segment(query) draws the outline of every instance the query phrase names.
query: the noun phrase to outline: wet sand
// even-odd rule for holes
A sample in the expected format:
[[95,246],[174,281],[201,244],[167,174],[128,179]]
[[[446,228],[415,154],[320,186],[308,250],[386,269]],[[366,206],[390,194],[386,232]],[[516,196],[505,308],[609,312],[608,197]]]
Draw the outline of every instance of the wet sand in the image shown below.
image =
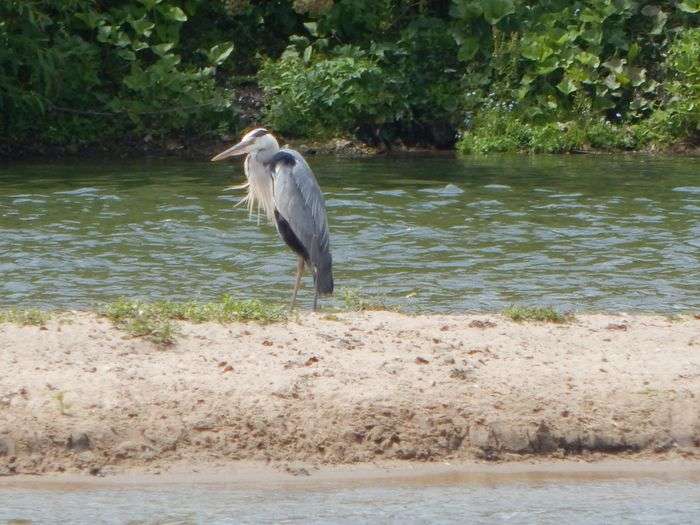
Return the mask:
[[182,324],[178,344],[164,349],[115,329],[109,321],[79,312],[41,328],[0,324],[0,354],[4,360],[0,381],[0,474],[22,475],[69,473],[165,475],[186,464],[186,472],[258,468],[261,464],[287,478],[315,478],[329,472],[387,462],[423,468],[480,461],[490,470],[495,462],[566,460],[567,465],[619,456],[641,461],[656,458],[691,460],[700,457],[700,321],[689,316],[679,320],[637,315],[584,315],[567,324],[514,323],[498,315],[408,316],[383,311],[332,316],[303,314],[294,322],[264,326],[252,324]]
[[37,475],[20,475],[0,477],[0,492],[17,489],[28,490],[83,490],[150,487],[186,486],[191,485],[252,490],[280,490],[366,487],[463,485],[468,484],[557,482],[588,482],[614,480],[655,479],[662,481],[681,480],[700,482],[700,462],[681,459],[635,459],[628,457],[613,459],[607,458],[596,461],[584,461],[574,458],[563,460],[543,459],[495,463],[469,461],[430,463],[411,463],[399,461],[351,465],[324,465],[309,469],[308,474],[298,475],[263,462],[238,462],[225,466],[211,466],[179,462],[169,466],[167,472],[154,473],[142,467],[105,476],[88,476],[80,472]]

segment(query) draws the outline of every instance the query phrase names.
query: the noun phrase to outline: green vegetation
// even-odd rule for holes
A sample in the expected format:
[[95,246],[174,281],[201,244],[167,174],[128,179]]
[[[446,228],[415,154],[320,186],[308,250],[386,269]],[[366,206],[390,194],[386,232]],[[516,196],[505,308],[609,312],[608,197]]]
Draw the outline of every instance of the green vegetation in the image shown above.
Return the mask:
[[36,309],[10,309],[8,310],[0,310],[0,323],[13,323],[23,325],[40,326],[44,326],[52,316],[47,312]]
[[154,308],[153,305],[122,299],[106,306],[101,313],[107,317],[120,329],[124,330],[134,337],[143,337],[160,346],[167,346],[174,343],[178,332],[177,326],[158,308]]
[[173,321],[188,321],[196,323],[211,322],[227,323],[236,321],[266,323],[277,322],[286,319],[284,308],[266,304],[256,300],[236,300],[228,296],[223,296],[219,301],[206,303],[190,302],[178,303],[163,301],[150,303],[126,299],[121,299],[102,307],[101,314],[108,318],[118,327],[126,331],[135,337],[145,337],[157,344],[165,346],[173,343],[178,333],[177,325]]
[[573,315],[569,313],[560,313],[551,307],[531,307],[512,305],[502,311],[503,315],[516,322],[530,321],[556,323],[563,323],[573,320]]
[[390,311],[397,311],[398,308],[390,306],[382,299],[375,298],[364,295],[358,290],[354,289],[341,289],[339,294],[347,310],[352,311],[367,311],[371,310]]
[[[0,155],[10,155],[55,146],[75,151],[92,146],[163,144],[173,138],[183,142],[234,134],[258,119],[289,137],[355,136],[372,144],[427,143],[449,148],[459,136],[458,149],[466,154],[500,151],[558,152],[665,148],[678,142],[696,146],[700,140],[700,9],[699,0],[552,0],[537,2],[530,0],[196,0],[130,0],[98,3],[91,0],[6,0],[0,6]],[[265,108],[263,115],[239,105],[240,93],[262,89]]]

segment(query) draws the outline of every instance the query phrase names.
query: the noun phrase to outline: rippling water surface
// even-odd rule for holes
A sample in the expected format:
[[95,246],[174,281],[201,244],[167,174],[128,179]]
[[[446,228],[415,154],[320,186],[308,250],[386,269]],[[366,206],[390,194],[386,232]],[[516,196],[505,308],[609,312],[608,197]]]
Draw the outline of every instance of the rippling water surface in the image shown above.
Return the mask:
[[265,523],[322,523],[345,524],[368,523],[423,524],[450,523],[565,524],[696,524],[700,513],[700,484],[696,481],[661,481],[653,479],[622,479],[605,481],[518,483],[485,483],[467,485],[288,490],[249,490],[231,489],[224,486],[150,486],[116,489],[78,490],[20,490],[0,491],[0,523],[51,524],[55,523],[96,524],[150,524],[157,525]]
[[[477,309],[499,309],[511,303],[551,304],[565,309],[598,310],[686,311],[700,307],[700,162],[698,158],[588,156],[522,157],[457,160],[452,158],[385,158],[358,160],[310,157],[327,197],[337,285],[380,295],[411,310],[448,312]],[[109,162],[2,164],[0,174],[0,306],[87,307],[122,296],[156,299],[212,299],[224,293],[286,302],[292,283],[295,259],[277,238],[275,228],[250,221],[245,210],[234,207],[239,195],[224,188],[243,179],[240,163],[220,164],[168,161]],[[309,302],[309,286],[303,299]]]

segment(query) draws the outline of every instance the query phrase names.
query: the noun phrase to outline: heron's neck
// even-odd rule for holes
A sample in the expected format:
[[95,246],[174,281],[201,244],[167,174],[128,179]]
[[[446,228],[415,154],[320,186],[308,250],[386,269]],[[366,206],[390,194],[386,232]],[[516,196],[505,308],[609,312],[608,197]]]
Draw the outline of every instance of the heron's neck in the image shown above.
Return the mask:
[[252,153],[253,160],[261,164],[266,165],[279,150],[280,149],[278,145],[271,145],[271,146],[259,151]]

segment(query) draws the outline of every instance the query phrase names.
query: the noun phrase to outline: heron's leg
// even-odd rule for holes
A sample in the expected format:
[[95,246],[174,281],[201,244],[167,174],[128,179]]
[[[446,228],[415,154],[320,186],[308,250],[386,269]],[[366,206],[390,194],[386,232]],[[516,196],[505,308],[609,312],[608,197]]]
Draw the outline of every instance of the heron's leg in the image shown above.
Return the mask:
[[296,278],[291,301],[290,310],[293,310],[295,303],[297,295],[304,269],[304,258],[298,255],[297,270]]
[[315,312],[317,311],[318,293],[318,288],[316,276],[314,274],[314,292],[313,311]]

